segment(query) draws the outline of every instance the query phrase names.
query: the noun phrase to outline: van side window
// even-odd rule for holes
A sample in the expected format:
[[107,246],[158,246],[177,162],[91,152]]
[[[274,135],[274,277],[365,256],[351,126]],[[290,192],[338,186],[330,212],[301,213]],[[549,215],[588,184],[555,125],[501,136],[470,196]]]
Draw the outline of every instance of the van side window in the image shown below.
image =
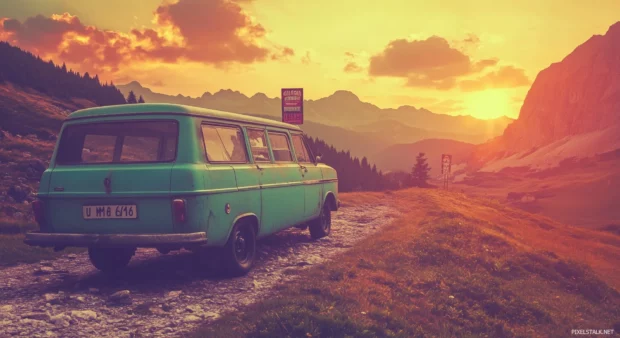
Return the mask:
[[233,127],[202,124],[202,131],[208,162],[215,162],[240,163],[247,163],[247,158],[244,137],[240,127]]
[[269,132],[269,138],[271,145],[275,161],[278,162],[292,162],[293,160],[292,155],[289,144],[287,135],[283,133]]
[[303,136],[301,135],[292,135],[293,144],[297,158],[298,162],[303,163],[311,163],[312,161],[310,153],[303,140]]
[[270,162],[271,160],[267,143],[265,136],[265,132],[262,130],[248,129],[248,136],[250,143],[252,154],[255,162]]

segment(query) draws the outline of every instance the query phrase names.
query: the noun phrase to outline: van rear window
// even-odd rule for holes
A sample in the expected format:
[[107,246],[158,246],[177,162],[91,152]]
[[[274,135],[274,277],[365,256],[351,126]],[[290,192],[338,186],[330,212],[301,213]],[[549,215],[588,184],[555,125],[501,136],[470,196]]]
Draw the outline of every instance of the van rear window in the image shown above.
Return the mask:
[[80,164],[111,163],[171,162],[175,160],[178,136],[178,123],[173,121],[152,121],[144,122],[132,121],[128,122],[94,123],[70,125],[65,127],[61,136],[56,158],[56,163],[63,165]]

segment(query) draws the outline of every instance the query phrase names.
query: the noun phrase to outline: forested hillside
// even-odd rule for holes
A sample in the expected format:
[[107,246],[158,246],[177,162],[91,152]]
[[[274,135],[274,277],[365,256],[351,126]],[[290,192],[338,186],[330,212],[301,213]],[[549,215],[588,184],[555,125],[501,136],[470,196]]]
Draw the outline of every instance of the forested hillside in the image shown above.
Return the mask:
[[75,98],[85,99],[100,105],[122,104],[126,102],[124,96],[113,84],[101,83],[97,75],[91,77],[89,73],[81,74],[68,69],[63,62],[62,66],[54,64],[51,60],[46,62],[39,57],[4,42],[0,42],[0,83],[9,82],[21,87],[31,88],[53,97],[66,99]]

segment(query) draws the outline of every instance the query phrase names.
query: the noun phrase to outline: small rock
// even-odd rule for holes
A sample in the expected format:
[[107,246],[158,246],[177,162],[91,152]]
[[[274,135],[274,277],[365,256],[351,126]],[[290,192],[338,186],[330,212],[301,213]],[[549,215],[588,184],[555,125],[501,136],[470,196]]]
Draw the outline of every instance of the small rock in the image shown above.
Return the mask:
[[76,259],[77,257],[77,255],[75,254],[70,254],[66,256],[68,259]]
[[167,299],[177,298],[181,295],[182,291],[178,290],[180,291],[170,291],[166,296]]
[[194,305],[188,305],[186,308],[186,310],[191,312],[194,313],[198,314],[203,312],[203,311],[200,305],[192,304]]
[[54,304],[59,304],[60,302],[60,295],[58,294],[46,294],[45,293],[44,298],[47,303]]
[[207,311],[209,312],[204,312],[204,318],[207,318],[216,319],[220,317],[220,314],[215,312]]
[[123,290],[121,291],[116,292],[109,296],[108,300],[113,303],[122,304],[132,304],[131,293],[129,290]]
[[67,327],[70,325],[71,317],[63,313],[53,316],[51,316],[49,321],[57,326],[62,327]]
[[71,313],[71,317],[74,318],[85,320],[93,320],[97,318],[97,313],[91,310],[85,310],[79,311],[75,310],[70,312]]
[[37,275],[47,275],[53,273],[54,269],[50,267],[43,266],[34,271],[34,274]]
[[202,318],[192,314],[184,317],[183,321],[187,323],[194,322],[198,322],[202,320]]
[[297,263],[296,262],[296,266],[307,266],[312,264],[306,261],[302,261]]
[[3,305],[5,306],[0,306],[0,313],[5,313],[14,311],[13,310],[13,305]]
[[29,319],[38,320],[47,321],[50,319],[50,315],[48,313],[44,312],[29,312],[21,315],[21,317],[25,319]]

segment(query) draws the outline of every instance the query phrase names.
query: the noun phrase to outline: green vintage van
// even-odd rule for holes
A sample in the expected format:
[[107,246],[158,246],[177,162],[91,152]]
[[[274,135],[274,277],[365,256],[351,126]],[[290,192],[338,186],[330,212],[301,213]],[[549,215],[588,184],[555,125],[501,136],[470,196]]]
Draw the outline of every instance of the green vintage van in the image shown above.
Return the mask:
[[212,253],[214,259],[224,263],[230,274],[241,275],[249,271],[255,259],[256,240],[292,226],[309,229],[314,239],[329,235],[331,228],[331,212],[338,209],[338,181],[335,169],[319,163],[320,157],[314,157],[305,143],[300,127],[267,119],[207,109],[171,104],[130,104],[86,109],[74,112],[64,122],[49,167],[42,176],[37,200],[31,204],[41,231],[26,234],[25,243],[33,246],[52,247],[59,250],[69,247],[87,247],[90,259],[94,266],[103,272],[116,272],[125,267],[139,247],[155,248],[164,253],[182,248],[194,251]]

